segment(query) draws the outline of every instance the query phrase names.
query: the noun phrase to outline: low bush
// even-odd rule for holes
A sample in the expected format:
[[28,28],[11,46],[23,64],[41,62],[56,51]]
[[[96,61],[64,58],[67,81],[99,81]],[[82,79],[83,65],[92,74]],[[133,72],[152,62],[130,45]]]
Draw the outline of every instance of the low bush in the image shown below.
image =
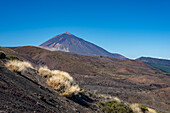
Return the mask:
[[4,65],[10,70],[14,72],[20,72],[26,70],[28,68],[33,68],[31,64],[29,62],[16,60],[11,60]]
[[52,74],[50,68],[49,70],[47,66],[43,66],[39,68],[38,71],[40,75],[46,78],[48,78],[52,77]]
[[80,87],[77,85],[71,85],[70,87],[66,87],[65,91],[62,93],[63,96],[70,97],[73,95],[77,95],[80,91]]
[[149,108],[144,105],[139,104],[135,103],[134,103],[130,105],[130,108],[134,111],[132,112],[139,113],[160,113],[160,112],[155,110],[151,108]]
[[140,104],[133,103],[135,104],[131,104],[130,107],[133,111],[133,112],[138,113],[143,113],[141,109],[140,109],[138,105]]
[[2,51],[0,51],[0,59],[5,59],[6,57],[5,53]]
[[68,87],[70,87],[70,83],[69,82],[64,80],[64,79],[59,76],[54,76],[52,77],[47,80],[47,84],[51,87],[56,90],[59,90],[60,92],[64,92],[64,88],[65,89]]
[[9,60],[19,60],[19,58],[15,56],[7,56],[5,57]]
[[51,72],[52,76],[59,76],[63,78],[61,79],[65,79],[67,81],[73,81],[73,78],[70,76],[71,75],[66,72],[58,70],[52,70]]
[[74,81],[72,77],[66,72],[58,70],[51,70],[47,68],[49,67],[45,66],[44,67],[40,67],[38,70],[39,74],[44,77],[47,78],[47,84],[54,89],[60,92],[60,94],[66,96],[66,97],[70,97],[70,96],[78,94],[80,92],[80,88],[79,87]]
[[43,66],[39,68],[38,71],[40,75],[46,78],[49,78],[53,76],[59,76],[63,78],[64,79],[66,79],[70,81],[73,81],[73,78],[66,72],[58,70],[50,70],[47,66]]
[[156,113],[161,113],[161,112],[156,110]]
[[100,108],[101,108],[103,112],[108,113],[133,113],[132,109],[126,105],[122,102],[119,102],[114,100],[112,101],[103,102],[99,102],[99,104],[98,104]]
[[141,109],[143,113],[145,113],[149,110],[148,109],[145,105],[138,104],[140,105],[138,105],[140,109]]

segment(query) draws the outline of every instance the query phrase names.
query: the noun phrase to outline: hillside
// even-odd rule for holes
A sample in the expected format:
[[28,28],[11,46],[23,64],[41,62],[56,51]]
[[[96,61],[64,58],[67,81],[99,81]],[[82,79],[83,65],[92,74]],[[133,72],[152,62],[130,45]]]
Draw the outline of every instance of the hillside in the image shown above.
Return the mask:
[[89,56],[106,56],[119,59],[126,59],[125,57],[119,54],[113,54],[96,45],[86,41],[82,39],[77,37],[74,35],[68,32],[65,32],[65,33],[58,35],[50,39],[39,46],[39,47],[47,49],[53,51],[59,51],[70,52],[79,54]]
[[47,65],[51,69],[57,69],[65,71],[70,73],[83,89],[92,91],[103,94],[119,97],[122,100],[131,103],[139,103],[156,109],[163,112],[169,112],[170,110],[169,102],[170,98],[169,94],[170,92],[170,78],[163,72],[158,69],[152,67],[140,61],[132,60],[121,60],[108,57],[104,57],[100,56],[99,57],[89,56],[85,56],[71,53],[61,52],[50,51],[43,49],[30,46],[25,47],[21,47],[5,48],[1,47],[0,50],[2,50],[8,55],[14,55],[21,59],[31,62],[34,65]]
[[[20,59],[16,60],[9,60],[9,58],[15,58],[11,56],[3,56],[5,55],[2,51],[0,54],[0,96],[0,111],[4,113],[11,112],[23,113],[24,112],[35,112],[48,113],[46,112],[55,113],[57,112],[62,113],[86,113],[84,112],[92,113],[97,112],[95,113],[110,112],[115,113],[119,112],[126,113],[145,113],[143,112],[152,113],[157,113],[157,111],[143,105],[135,103],[130,104],[119,99],[119,98],[108,95],[99,94],[85,90],[75,90],[74,84],[72,84],[73,89],[67,86],[68,90],[63,87],[59,87],[65,91],[65,95],[61,94],[62,90],[57,90],[51,85],[55,82],[51,81],[50,85],[48,80],[58,80],[53,78],[59,77],[61,81],[61,79],[70,79],[72,82],[72,77],[68,73],[57,70],[49,70],[48,67],[34,67],[27,61],[21,61]],[[68,81],[62,82],[57,81],[55,85],[59,86],[68,84]],[[48,76],[47,79],[44,75]],[[50,74],[56,74],[51,76]]]
[[31,112],[46,113],[48,112],[53,113],[71,113],[82,112],[80,113],[87,112],[91,112],[89,113],[97,112],[101,112],[99,108],[97,107],[96,102],[92,99],[94,98],[87,98],[87,96],[81,93],[81,97],[76,97],[67,98],[62,96],[57,92],[53,89],[48,86],[45,79],[39,75],[35,69],[30,69],[30,68],[24,71],[18,72],[13,72],[6,68],[5,66],[6,60],[2,60],[0,59],[0,108],[0,112],[6,113],[8,112],[23,113],[33,113]]
[[160,59],[148,57],[141,57],[136,60],[142,61],[148,64],[149,65],[150,65],[163,71],[168,72],[170,73],[170,60]]

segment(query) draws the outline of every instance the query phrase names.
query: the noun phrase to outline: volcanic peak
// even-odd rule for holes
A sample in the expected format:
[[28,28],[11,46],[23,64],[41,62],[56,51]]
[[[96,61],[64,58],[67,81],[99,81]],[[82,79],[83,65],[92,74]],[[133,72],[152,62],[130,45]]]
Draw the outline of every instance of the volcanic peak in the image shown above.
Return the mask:
[[66,32],[64,33],[63,34],[73,35],[72,34],[68,32]]

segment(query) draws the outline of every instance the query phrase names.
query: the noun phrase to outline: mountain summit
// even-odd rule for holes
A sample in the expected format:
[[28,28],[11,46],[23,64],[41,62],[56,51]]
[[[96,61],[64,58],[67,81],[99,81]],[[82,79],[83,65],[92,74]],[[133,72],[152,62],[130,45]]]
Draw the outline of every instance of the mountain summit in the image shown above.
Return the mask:
[[59,51],[70,52],[79,54],[89,56],[106,56],[119,59],[126,59],[125,57],[119,54],[113,54],[96,45],[86,41],[80,38],[79,38],[72,34],[68,32],[64,32],[66,33],[60,34],[50,39],[39,46],[39,47],[53,51]]
[[63,33],[65,34],[72,35],[71,33],[67,32]]

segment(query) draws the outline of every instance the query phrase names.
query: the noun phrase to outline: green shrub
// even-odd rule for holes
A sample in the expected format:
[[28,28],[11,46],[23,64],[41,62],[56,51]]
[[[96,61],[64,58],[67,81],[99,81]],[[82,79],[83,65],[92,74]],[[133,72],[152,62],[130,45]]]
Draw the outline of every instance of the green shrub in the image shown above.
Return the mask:
[[5,53],[2,51],[0,51],[0,59],[5,59],[6,57]]
[[19,60],[19,58],[15,56],[7,56],[6,58],[9,60]]
[[161,113],[161,112],[156,110],[156,113]]
[[101,108],[103,112],[108,113],[132,113],[134,112],[130,109],[132,108],[130,108],[122,102],[112,101],[108,101],[106,102],[99,102],[99,104],[98,104],[100,108]]
[[161,74],[161,72],[155,72],[155,74]]
[[138,105],[140,109],[141,109],[143,113],[147,113],[145,112],[149,110],[148,109],[145,105],[138,104],[140,105]]

